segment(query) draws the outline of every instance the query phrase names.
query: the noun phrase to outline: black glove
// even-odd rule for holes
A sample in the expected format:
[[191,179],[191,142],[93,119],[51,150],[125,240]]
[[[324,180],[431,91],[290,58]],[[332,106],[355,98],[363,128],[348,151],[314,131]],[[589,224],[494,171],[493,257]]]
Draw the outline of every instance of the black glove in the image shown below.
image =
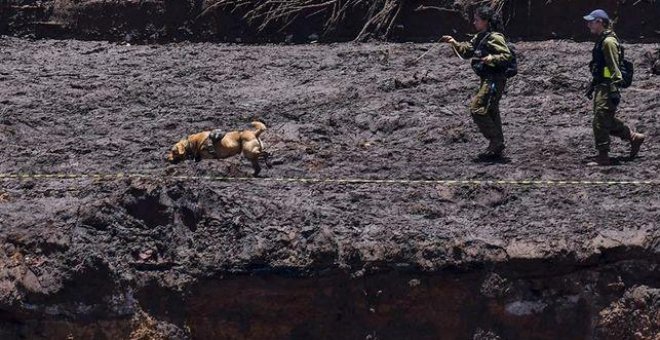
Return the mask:
[[611,93],[609,95],[610,99],[615,106],[618,106],[620,102],[621,98],[621,96],[619,92],[617,91],[613,92],[609,92]]
[[594,88],[595,87],[590,85],[587,90],[585,94],[587,98],[591,100],[593,99]]

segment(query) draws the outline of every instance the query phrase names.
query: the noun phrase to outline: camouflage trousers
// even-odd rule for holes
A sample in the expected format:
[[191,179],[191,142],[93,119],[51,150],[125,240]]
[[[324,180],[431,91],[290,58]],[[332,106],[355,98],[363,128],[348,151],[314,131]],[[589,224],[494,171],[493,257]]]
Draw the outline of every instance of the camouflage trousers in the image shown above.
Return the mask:
[[476,94],[469,105],[469,109],[473,120],[483,135],[489,142],[489,149],[492,151],[501,151],[504,147],[504,139],[500,112],[499,107],[499,103],[503,95],[506,84],[506,78],[502,76],[492,79],[482,79],[478,90]]
[[610,151],[610,136],[615,136],[628,141],[631,139],[631,130],[622,121],[615,117],[617,106],[611,99],[609,95],[610,87],[608,84],[600,84],[595,87],[594,92],[593,107],[594,115],[592,123],[595,141],[596,149],[600,151]]

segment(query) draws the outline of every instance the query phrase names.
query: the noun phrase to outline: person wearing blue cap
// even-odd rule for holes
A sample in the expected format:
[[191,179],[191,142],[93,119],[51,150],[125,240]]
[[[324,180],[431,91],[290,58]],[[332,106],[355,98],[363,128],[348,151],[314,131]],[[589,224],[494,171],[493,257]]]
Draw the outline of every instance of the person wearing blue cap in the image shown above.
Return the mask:
[[610,146],[610,135],[616,136],[631,143],[630,157],[632,159],[637,155],[644,140],[645,136],[634,132],[620,120],[615,117],[616,110],[620,102],[620,92],[619,87],[623,78],[619,65],[622,57],[618,39],[612,28],[612,23],[607,13],[600,8],[583,17],[587,21],[590,32],[599,37],[592,52],[592,60],[589,65],[593,78],[591,85],[587,93],[587,97],[593,100],[593,108],[594,112],[593,127],[596,147],[598,154],[594,162],[589,163],[589,165],[611,165],[612,161],[609,156]]
[[480,78],[480,84],[477,92],[470,104],[470,112],[473,120],[483,135],[489,142],[487,149],[478,155],[478,159],[485,161],[494,161],[501,160],[505,145],[499,108],[499,102],[504,92],[507,78],[507,69],[513,59],[513,54],[509,48],[504,35],[500,15],[492,8],[484,5],[475,11],[473,24],[478,32],[470,42],[458,42],[451,36],[443,36],[439,41],[450,44],[461,58],[472,58],[472,68]]

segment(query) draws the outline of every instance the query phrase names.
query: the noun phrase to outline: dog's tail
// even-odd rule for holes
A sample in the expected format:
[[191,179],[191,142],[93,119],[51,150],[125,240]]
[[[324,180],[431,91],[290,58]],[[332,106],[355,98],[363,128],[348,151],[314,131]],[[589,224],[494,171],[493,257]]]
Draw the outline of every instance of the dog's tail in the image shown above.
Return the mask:
[[257,121],[254,121],[250,124],[252,124],[256,131],[255,132],[256,137],[258,138],[262,132],[264,132],[267,128],[265,124],[261,122]]

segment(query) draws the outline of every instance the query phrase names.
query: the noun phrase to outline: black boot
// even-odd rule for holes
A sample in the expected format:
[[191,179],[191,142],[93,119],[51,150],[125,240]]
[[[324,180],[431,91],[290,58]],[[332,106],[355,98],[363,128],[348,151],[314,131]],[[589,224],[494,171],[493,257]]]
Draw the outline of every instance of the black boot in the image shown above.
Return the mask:
[[594,161],[588,163],[587,165],[590,166],[607,166],[612,165],[612,161],[609,156],[609,152],[605,150],[600,150],[597,156]]
[[502,138],[501,132],[492,117],[484,115],[473,114],[472,117],[477,126],[484,137],[489,140],[489,145],[486,150],[478,155],[479,160],[495,160],[500,159],[505,148]]

